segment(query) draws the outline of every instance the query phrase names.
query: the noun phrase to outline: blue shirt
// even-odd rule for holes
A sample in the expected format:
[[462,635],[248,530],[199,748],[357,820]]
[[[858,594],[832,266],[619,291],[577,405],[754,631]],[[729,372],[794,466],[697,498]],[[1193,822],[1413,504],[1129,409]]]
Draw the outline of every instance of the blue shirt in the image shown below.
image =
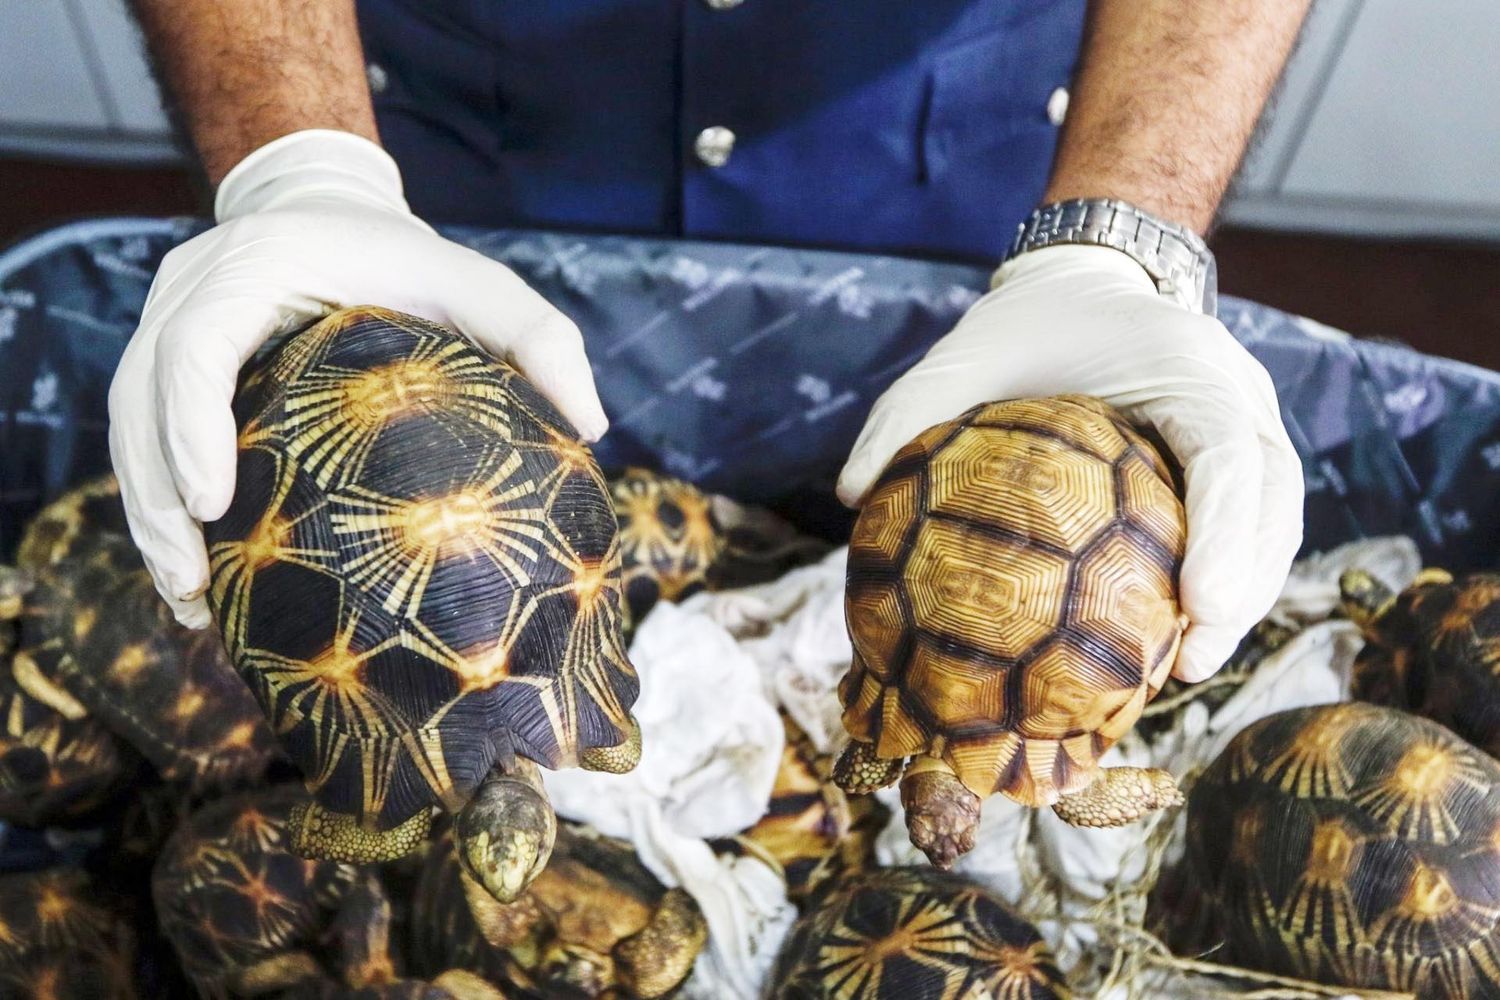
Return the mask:
[[[365,0],[359,8],[381,136],[402,166],[413,208],[432,222],[599,230],[903,253],[994,262],[1041,194],[1053,158],[1061,110],[1077,60],[1086,0]],[[700,132],[717,126],[734,134],[726,161],[712,166],[697,151]]]

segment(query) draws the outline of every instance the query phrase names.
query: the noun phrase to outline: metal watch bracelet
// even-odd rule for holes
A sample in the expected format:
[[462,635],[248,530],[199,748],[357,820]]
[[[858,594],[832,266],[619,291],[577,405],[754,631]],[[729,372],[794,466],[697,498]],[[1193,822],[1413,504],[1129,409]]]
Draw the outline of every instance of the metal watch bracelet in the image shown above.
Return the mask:
[[1020,226],[1005,260],[1035,249],[1058,244],[1083,244],[1109,246],[1135,259],[1155,282],[1160,293],[1192,311],[1214,316],[1217,302],[1217,271],[1215,257],[1200,236],[1187,228],[1170,223],[1119,199],[1087,198],[1057,202],[1040,207]]

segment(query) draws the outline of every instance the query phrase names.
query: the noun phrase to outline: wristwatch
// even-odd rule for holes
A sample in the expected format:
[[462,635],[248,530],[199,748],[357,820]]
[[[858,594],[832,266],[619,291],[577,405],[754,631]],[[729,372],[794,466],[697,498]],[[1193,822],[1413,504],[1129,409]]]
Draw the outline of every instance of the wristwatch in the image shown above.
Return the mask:
[[1020,226],[1005,261],[1037,248],[1060,244],[1090,244],[1108,246],[1121,251],[1139,263],[1156,284],[1160,294],[1195,312],[1214,316],[1217,302],[1217,269],[1215,257],[1201,237],[1190,229],[1167,222],[1122,200],[1102,198],[1085,198],[1052,203],[1039,208]]

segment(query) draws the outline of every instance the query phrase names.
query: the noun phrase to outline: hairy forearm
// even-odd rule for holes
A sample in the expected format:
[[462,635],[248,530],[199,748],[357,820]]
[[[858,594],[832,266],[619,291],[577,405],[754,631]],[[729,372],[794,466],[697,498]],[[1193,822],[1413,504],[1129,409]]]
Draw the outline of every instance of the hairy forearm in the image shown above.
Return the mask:
[[1311,4],[1306,0],[1092,0],[1082,64],[1045,202],[1081,197],[1117,197],[1203,233],[1208,229]]
[[210,183],[217,184],[235,163],[262,144],[294,131],[310,128],[340,129],[375,139],[376,131],[352,0],[133,0],[158,71],[197,150]]

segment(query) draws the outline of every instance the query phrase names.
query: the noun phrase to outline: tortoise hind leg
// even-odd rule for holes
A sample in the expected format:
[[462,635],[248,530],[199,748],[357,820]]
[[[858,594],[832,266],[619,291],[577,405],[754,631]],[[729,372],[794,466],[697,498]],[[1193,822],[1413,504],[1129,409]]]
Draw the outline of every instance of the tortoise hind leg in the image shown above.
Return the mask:
[[628,721],[629,727],[625,740],[618,745],[607,747],[595,747],[583,750],[580,755],[580,766],[586,770],[616,774],[622,774],[633,770],[639,762],[642,749],[642,738],[640,726],[632,714]]
[[974,848],[981,812],[981,799],[961,782],[948,764],[934,757],[918,756],[901,779],[901,799],[911,842],[925,853],[933,865],[942,870],[948,870],[956,860]]
[[1070,825],[1082,827],[1116,827],[1130,823],[1154,811],[1183,804],[1184,797],[1172,775],[1164,770],[1133,767],[1104,768],[1093,782],[1080,791],[1060,798],[1053,808],[1057,815]]
[[547,865],[556,836],[556,818],[542,784],[540,771],[535,762],[513,755],[509,763],[496,765],[455,819],[454,826],[458,859],[465,872],[496,899],[506,904],[515,900]]
[[329,810],[314,802],[297,804],[289,812],[287,827],[291,850],[302,857],[361,864],[398,860],[415,850],[427,839],[432,819],[430,809],[424,808],[397,826],[383,831],[372,829],[361,823],[357,816]]
[[835,783],[846,792],[852,794],[868,794],[891,785],[900,777],[904,766],[904,758],[887,759],[878,757],[873,744],[857,740],[851,740],[834,763],[832,777]]

